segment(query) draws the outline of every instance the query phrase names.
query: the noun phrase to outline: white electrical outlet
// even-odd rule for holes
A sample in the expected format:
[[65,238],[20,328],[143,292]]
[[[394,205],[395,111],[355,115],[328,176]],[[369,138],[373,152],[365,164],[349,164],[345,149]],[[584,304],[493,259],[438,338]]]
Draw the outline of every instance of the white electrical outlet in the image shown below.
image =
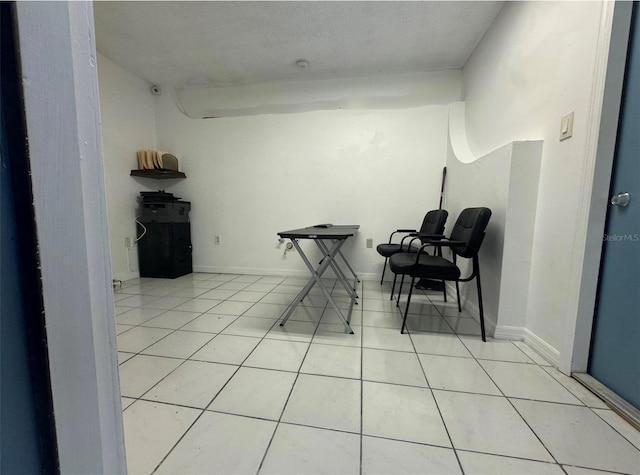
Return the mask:
[[369,238],[370,239],[366,239],[366,248],[372,248],[373,244],[373,239]]
[[221,237],[219,235],[215,235],[214,238],[214,244],[216,245],[220,245],[221,243]]
[[131,247],[131,238],[129,237],[125,237],[124,240],[125,247],[128,249]]
[[137,272],[139,269],[138,262],[138,258],[137,247],[132,247],[127,249],[127,257],[129,270],[132,272]]

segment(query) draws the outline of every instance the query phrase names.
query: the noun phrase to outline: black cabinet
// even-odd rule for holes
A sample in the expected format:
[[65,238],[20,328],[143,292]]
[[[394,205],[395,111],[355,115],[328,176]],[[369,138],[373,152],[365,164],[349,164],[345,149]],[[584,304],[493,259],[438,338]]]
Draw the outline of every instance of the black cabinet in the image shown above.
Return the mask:
[[[145,234],[138,240],[138,250],[140,277],[166,278],[176,278],[192,272],[192,249],[189,222],[148,222],[140,221],[138,228],[139,235]],[[142,227],[146,228],[146,233]]]

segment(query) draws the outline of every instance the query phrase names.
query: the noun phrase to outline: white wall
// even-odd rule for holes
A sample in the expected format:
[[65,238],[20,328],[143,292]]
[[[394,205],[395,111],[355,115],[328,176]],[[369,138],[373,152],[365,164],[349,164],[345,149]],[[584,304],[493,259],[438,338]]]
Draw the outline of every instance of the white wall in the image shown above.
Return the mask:
[[[485,206],[492,210],[492,216],[487,231],[486,243],[480,252],[485,314],[488,332],[494,331],[493,337],[520,340],[526,335],[526,312],[528,300],[533,238],[537,211],[538,191],[543,141],[523,141],[513,142],[480,157],[474,155],[468,144],[465,115],[466,106],[463,101],[450,105],[449,124],[450,147],[447,159],[448,174],[453,180],[446,189],[446,206],[454,215],[467,207]],[[467,291],[466,309],[474,317],[479,318],[477,291]],[[557,359],[557,354],[552,352],[552,358]],[[461,288],[469,288],[467,283]]]
[[136,150],[146,148],[156,148],[155,105],[150,90],[150,84],[125,70],[106,57],[99,54],[98,59],[103,154],[104,158],[104,170],[107,193],[107,203],[113,279],[126,280],[138,276],[137,267],[137,248],[133,247],[128,250],[125,246],[125,237],[130,237],[133,244],[136,234],[135,221],[138,195],[140,191],[157,189],[163,183],[129,176],[131,169],[137,168]]
[[[508,198],[512,146],[506,146],[471,163],[462,163],[455,155],[452,149],[449,150],[447,162],[447,178],[445,192],[445,207],[449,212],[449,231],[462,210],[471,207],[488,207],[492,212],[479,255],[485,317],[487,332],[491,336],[498,320],[498,308],[500,297],[500,283],[505,230],[506,206]],[[460,284],[461,296],[465,310],[476,318],[479,316],[476,284],[474,280],[468,283]],[[472,267],[470,260],[459,259],[459,264],[463,270],[462,278],[470,275]]]
[[[531,261],[532,240],[536,210],[537,190],[542,142],[517,142],[502,147],[482,157],[465,157],[463,162],[455,152],[461,148],[455,142],[454,124],[450,121],[450,136],[452,141],[447,160],[447,180],[445,204],[450,213],[451,225],[463,209],[470,207],[488,207],[492,213],[479,256],[485,319],[488,334],[493,334],[497,338],[522,339],[524,329]],[[479,319],[479,311],[476,284],[476,280],[459,285],[465,310],[475,318]],[[463,277],[471,274],[471,262],[460,259],[460,264],[463,268]]]
[[174,96],[179,107],[190,118],[232,117],[265,114],[295,113],[324,110],[369,110],[414,108],[420,106],[445,103],[452,97],[459,97],[460,85],[459,71],[437,71],[388,74],[370,77],[279,82],[255,85],[177,90]]
[[[592,118],[597,114],[600,97],[594,94],[594,76],[596,72],[603,4],[599,2],[513,2],[507,4],[463,70],[468,140],[474,154],[482,155],[510,142],[520,140],[544,140],[532,258],[528,302],[526,312],[526,329],[552,349],[560,350],[567,339],[566,333],[574,330],[566,323],[575,317],[577,296],[582,258],[575,246],[584,241],[583,203],[590,196],[582,196],[585,175],[589,173],[586,160],[593,142]],[[575,110],[573,138],[559,142],[560,117]]]
[[[451,83],[460,85],[460,71],[449,72],[448,89],[437,96],[437,105],[391,110],[312,111],[303,113],[210,119],[190,119],[178,111],[169,93],[157,98],[156,116],[158,147],[177,155],[187,179],[167,186],[167,190],[192,202],[191,214],[194,268],[201,271],[290,274],[307,272],[301,260],[293,253],[283,256],[283,247],[278,244],[276,232],[324,222],[361,224],[360,233],[343,248],[357,272],[365,276],[380,276],[383,260],[375,251],[375,244],[386,241],[391,230],[403,226],[418,227],[426,211],[438,207],[441,172],[446,159],[448,106],[444,105],[459,99],[460,87],[451,88]],[[373,249],[364,248],[367,237],[375,240]],[[214,235],[221,235],[221,245],[214,245]]]

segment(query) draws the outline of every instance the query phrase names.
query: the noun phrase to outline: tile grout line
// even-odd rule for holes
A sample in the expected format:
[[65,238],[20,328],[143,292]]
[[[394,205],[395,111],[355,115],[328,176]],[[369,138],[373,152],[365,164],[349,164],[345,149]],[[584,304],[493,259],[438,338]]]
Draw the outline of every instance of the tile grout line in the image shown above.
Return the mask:
[[[508,396],[507,397],[502,389],[491,376],[486,369],[480,362],[463,341],[462,343],[472,355],[474,359],[478,365],[487,376],[489,379],[495,386],[508,403],[513,409],[520,418],[546,451],[555,463],[557,465],[564,471],[561,466],[557,459],[542,440],[540,436],[535,432],[528,422],[517,409],[513,403]],[[511,345],[515,347],[524,354],[517,346],[518,345]]]
[[[280,425],[281,421],[295,387],[301,373],[300,372],[310,349],[314,337],[318,330],[322,316],[321,315],[314,330],[314,333],[309,341],[305,354],[300,363],[296,376],[290,389],[277,421],[276,420],[276,425],[262,457],[256,473],[258,475],[261,471],[274,439],[277,431]],[[322,313],[326,310],[326,303]],[[274,323],[279,321],[282,316]]]
[[465,473],[464,468],[462,464],[451,436],[450,431],[447,425],[434,393],[434,391],[427,375],[422,361],[419,357],[417,350],[413,341],[411,330],[407,329],[407,331],[417,359],[423,374],[427,383],[428,388],[437,410],[439,416],[448,438],[451,445],[451,448],[455,457],[459,467],[462,475],[466,474]]
[[364,434],[363,436],[364,428],[364,325],[364,313],[365,291],[365,285],[362,281],[362,292],[360,310],[360,320],[361,318],[360,335],[360,429],[359,446],[360,450],[359,467],[359,475],[363,475],[363,456]]
[[[198,349],[185,359],[176,357],[148,355],[143,352],[152,346],[178,331],[189,331],[180,329],[197,319],[206,314],[204,311],[179,327],[165,330],[172,330],[165,336],[141,350],[135,353],[123,352],[125,353],[132,354],[131,358],[142,355],[153,357],[160,357],[170,359],[182,359],[182,363],[140,396],[136,398],[129,398],[134,400],[123,412],[134,403],[139,400],[147,402],[170,405],[194,409],[202,411],[194,421],[187,429],[169,451],[165,455],[160,462],[152,472],[156,472],[169,455],[192,428],[195,423],[196,423],[208,409],[193,408],[187,406],[159,401],[153,401],[143,397],[154,387],[188,361],[201,361],[192,359],[193,355],[217,337],[221,332],[214,333],[212,337]],[[478,358],[469,348],[456,332],[455,328],[453,333],[472,356],[464,359],[472,359],[478,364],[489,379],[496,387],[501,395],[493,395],[496,397],[502,397],[506,399],[521,419],[545,449],[553,461],[544,461],[509,455],[499,454],[492,454],[488,452],[460,449],[460,452],[465,452],[486,454],[515,459],[529,460],[533,462],[544,463],[552,465],[556,465],[564,472],[566,472],[538,435],[532,428],[515,406],[512,400],[531,400],[524,397],[508,397],[489,374],[481,362],[486,360],[486,358]],[[363,429],[364,405],[364,386],[365,380],[363,371],[364,367],[364,336],[365,328],[387,328],[385,327],[370,327],[365,324],[364,317],[364,289],[365,285],[363,282],[363,291],[360,297],[363,303],[360,307],[361,318],[360,333],[360,392],[360,442],[360,474],[363,470],[362,464],[363,462],[363,440],[364,436]],[[323,319],[327,304],[325,302],[323,312],[316,324],[313,335],[308,343],[305,354],[296,372],[296,378],[293,383],[279,417],[268,445],[258,468],[258,473],[261,470],[276,433],[296,384],[301,374],[308,374],[300,372],[307,357],[314,339],[318,332]],[[576,395],[560,381],[547,371],[538,363],[534,360],[532,366],[541,367],[543,371],[553,379],[556,383],[575,397],[582,404],[574,404],[536,399],[532,401],[559,405],[563,405],[577,407],[586,407],[598,417],[598,419],[603,421],[625,440],[628,442],[637,450],[639,449],[632,443],[613,426],[598,414],[593,407],[586,403]],[[429,383],[424,366],[419,357],[420,353],[419,354],[413,341],[413,332],[409,331],[409,335],[413,350],[412,352],[407,352],[395,350],[389,350],[382,348],[366,348],[368,349],[382,351],[396,351],[400,353],[415,354],[418,360],[424,376],[439,413],[441,419],[451,444],[451,448],[454,452],[459,465],[464,474],[461,462],[456,449],[453,444],[449,430],[446,424],[434,394],[434,390]],[[278,318],[264,335],[259,338],[259,342],[251,351],[240,364],[235,371],[227,381],[213,397],[207,406],[215,399],[242,367],[253,368],[252,366],[244,366],[247,360],[261,342],[265,340],[284,341],[289,341],[291,340],[271,339],[267,337],[268,334],[278,322]],[[220,331],[223,331],[256,304],[269,295],[277,293],[273,291],[280,285],[286,285],[284,280],[261,298],[256,302],[246,302],[253,304],[244,312],[237,316]],[[145,327],[144,323],[159,317],[168,312],[175,310],[173,307],[172,309],[166,309],[160,314],[133,326],[120,334],[123,334],[136,327],[151,328],[159,328],[157,327]],[[482,395],[481,393],[441,389],[437,391]],[[221,411],[207,411],[210,412],[216,412],[233,415],[241,417],[246,417],[264,420],[272,420],[238,414],[228,413]],[[383,439],[396,440],[407,443],[412,443],[422,445],[433,445],[415,442],[377,436],[372,437]],[[444,319],[447,326],[451,327],[451,324],[445,319],[440,309],[436,305],[432,303],[440,315],[440,317]],[[379,381],[380,383],[412,387],[416,386]],[[318,376],[322,376],[343,379],[354,379],[337,376],[323,375],[319,374]],[[524,354],[528,359],[532,359],[517,345],[513,346]],[[339,430],[320,427],[317,428],[337,432],[344,432]],[[291,423],[293,425],[299,425],[305,427],[315,427],[303,424]],[[315,343],[318,345],[332,345],[329,343]],[[493,360],[489,359],[488,361],[501,361],[510,362],[501,359]],[[195,296],[188,299],[188,302],[199,297]],[[241,289],[233,294],[234,296],[245,289]],[[218,303],[228,302],[230,297]],[[336,281],[333,282],[333,289],[335,290]],[[434,356],[446,356],[435,353]],[[230,281],[224,282],[220,285],[234,280],[232,278]],[[270,370],[278,371],[280,370],[271,368]],[[250,285],[257,282],[246,283]],[[257,367],[257,369],[270,369]],[[174,292],[180,292],[179,288]],[[156,296],[160,299],[164,296]],[[515,364],[521,364],[517,362],[511,362]],[[132,307],[135,308],[146,308],[144,307]],[[247,335],[237,335],[241,337]],[[204,334],[209,332],[200,332]],[[577,468],[581,465],[575,465]],[[240,277],[236,276],[234,279]],[[137,294],[130,294],[133,296]],[[430,353],[423,353],[428,355]],[[352,433],[347,431],[345,433]]]
[[[238,372],[242,366],[240,364],[234,372],[226,382],[216,393],[207,405],[193,422],[183,433],[167,452],[161,460],[156,466],[151,473],[153,475],[159,468],[183,439],[200,418],[207,412],[207,409],[215,399],[224,389],[231,380]],[[147,391],[147,393],[161,382],[159,381]],[[176,369],[186,363],[187,359],[180,365]],[[196,352],[200,350],[198,350],[191,355],[192,357]],[[224,328],[227,328],[232,322]],[[214,338],[208,341],[212,341],[215,337]],[[168,374],[172,374],[175,370],[174,371]],[[209,343],[207,342],[203,347],[204,346]],[[168,375],[167,376],[160,381],[165,379]],[[237,317],[234,321],[235,322],[237,319]],[[247,359],[249,356],[247,354]]]
[[634,447],[640,456],[640,447],[636,446],[627,436],[623,434],[615,427],[611,424],[599,414],[595,409],[609,410],[610,411],[617,416],[620,417],[615,411],[608,407],[606,409],[602,408],[597,408],[586,406],[594,413],[596,417],[597,417],[609,426],[613,430],[617,433],[633,447]]
[[[165,454],[160,461],[154,468],[151,472],[153,475],[164,462],[171,453],[183,439],[186,435],[207,410],[203,408],[200,413],[178,439]],[[180,365],[162,379],[143,394],[143,396],[156,386],[163,380],[184,364],[188,360],[184,360]]]
[[[229,299],[225,299],[220,301],[210,309],[206,311],[201,313],[188,322],[175,329],[169,328],[154,327],[150,327],[144,326],[144,323],[159,317],[171,311],[175,311],[174,308],[168,309],[161,313],[144,321],[121,333],[124,334],[137,327],[148,328],[159,328],[169,330],[173,330],[163,337],[156,341],[150,344],[134,354],[136,356],[143,354],[142,352],[146,350],[150,347],[163,340],[172,334],[178,331],[182,328],[201,316],[208,314],[208,312],[216,307],[222,303],[227,301]],[[258,302],[254,302],[252,305],[239,315],[233,315],[229,314],[228,316],[236,317],[233,321],[228,324],[219,332],[213,333],[215,335],[210,341],[219,335],[239,318],[252,308]],[[222,282],[221,286],[229,282],[233,281],[233,279],[226,282]],[[235,293],[228,298],[242,291],[241,289]],[[198,298],[199,297],[193,297],[187,301]],[[202,332],[192,331],[199,333],[211,333],[209,332]],[[145,307],[132,307],[135,308],[147,308]],[[146,355],[149,356],[158,356],[160,355]],[[245,335],[235,335],[238,336],[247,336]],[[160,357],[167,357],[161,355]],[[196,311],[191,313],[197,313]],[[244,302],[247,303],[252,303],[250,302]],[[128,353],[133,353],[131,352],[125,352]],[[210,290],[214,290],[215,288]],[[179,306],[183,304],[179,304]]]
[[[454,335],[455,333],[459,340],[471,355],[478,365],[496,387],[502,396],[498,397],[504,397],[506,400],[516,412],[529,429],[551,457],[555,463],[557,465],[562,469],[556,458],[547,447],[536,432],[531,428],[529,424],[526,420],[520,413],[509,398],[505,395],[503,390],[500,387],[489,374],[476,356],[469,348],[464,342],[457,334],[454,329]],[[464,475],[464,470],[456,449],[450,436],[449,431],[447,427],[443,417],[436,399],[432,389],[432,393],[437,406],[446,429],[449,436],[460,467]],[[517,345],[513,345],[521,352],[526,356],[527,356]],[[480,394],[478,393],[471,393],[474,394]],[[422,367],[422,363],[420,360],[421,365]],[[431,385],[429,384],[429,385],[431,389]],[[536,364],[536,366],[540,366]],[[424,366],[423,369],[424,372]]]

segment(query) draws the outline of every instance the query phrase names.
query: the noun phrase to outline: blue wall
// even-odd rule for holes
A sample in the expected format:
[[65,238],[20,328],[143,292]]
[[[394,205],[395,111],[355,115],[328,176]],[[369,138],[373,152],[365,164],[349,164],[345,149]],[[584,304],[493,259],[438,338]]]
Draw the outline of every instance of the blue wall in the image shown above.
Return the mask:
[[37,244],[32,204],[31,185],[28,170],[28,157],[23,122],[24,114],[19,85],[19,76],[16,66],[16,47],[13,34],[12,4],[1,1],[0,9],[0,130],[0,473],[9,475],[51,473],[58,472],[57,454],[42,304],[36,250]]
[[[12,474],[25,473],[40,473],[40,461],[35,406],[31,384],[27,332],[20,286],[21,281],[17,235],[10,170],[11,166],[6,145],[5,122],[6,117],[3,110],[0,125],[2,131],[0,152],[1,156],[0,175],[0,223],[1,227],[0,244],[0,396],[0,473]],[[0,107],[3,102],[0,96]]]

